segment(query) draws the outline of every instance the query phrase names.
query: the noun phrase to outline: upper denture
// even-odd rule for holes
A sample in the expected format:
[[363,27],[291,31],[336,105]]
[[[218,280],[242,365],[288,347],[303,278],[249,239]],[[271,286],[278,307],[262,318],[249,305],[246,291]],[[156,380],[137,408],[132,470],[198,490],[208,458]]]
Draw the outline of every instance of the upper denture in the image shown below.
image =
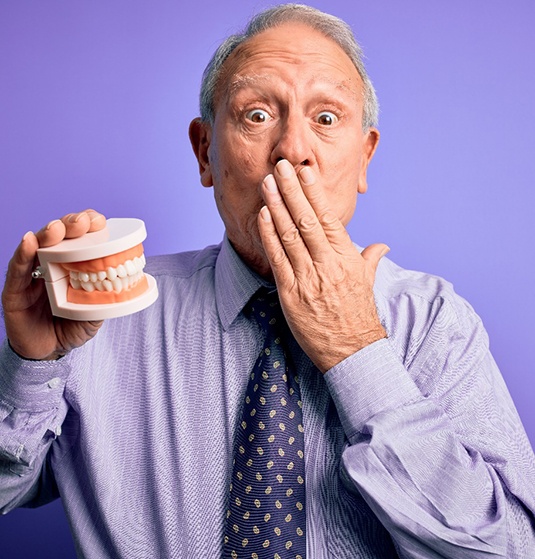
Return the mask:
[[101,291],[110,291],[115,290],[119,292],[124,288],[135,285],[139,280],[143,274],[143,270],[146,263],[143,253],[140,258],[136,256],[133,260],[128,260],[122,264],[119,264],[117,267],[109,266],[105,269],[96,272],[80,271],[71,270],[69,273],[70,279],[70,284],[73,289],[83,289],[89,292],[96,290]]

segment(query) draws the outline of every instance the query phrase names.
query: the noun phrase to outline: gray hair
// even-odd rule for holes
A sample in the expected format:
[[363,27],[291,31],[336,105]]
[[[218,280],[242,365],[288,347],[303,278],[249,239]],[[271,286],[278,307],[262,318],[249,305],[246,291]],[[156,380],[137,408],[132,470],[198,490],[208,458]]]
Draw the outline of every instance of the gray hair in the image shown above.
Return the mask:
[[362,126],[365,131],[378,123],[379,106],[375,90],[367,74],[363,61],[363,54],[361,48],[357,42],[349,25],[341,19],[306,5],[289,3],[279,5],[261,12],[252,18],[243,32],[229,37],[219,46],[203,73],[200,95],[200,108],[202,120],[213,124],[215,116],[215,94],[222,72],[223,64],[235,49],[245,41],[262,32],[287,22],[297,22],[305,24],[322,33],[339,45],[352,61],[363,82],[364,97],[363,116]]

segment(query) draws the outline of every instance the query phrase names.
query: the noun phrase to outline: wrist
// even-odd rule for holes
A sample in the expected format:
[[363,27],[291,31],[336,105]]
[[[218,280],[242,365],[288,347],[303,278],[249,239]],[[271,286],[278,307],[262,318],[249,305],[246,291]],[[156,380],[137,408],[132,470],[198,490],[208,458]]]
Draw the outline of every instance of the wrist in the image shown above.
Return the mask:
[[336,344],[332,344],[325,348],[323,355],[316,355],[316,359],[313,360],[318,369],[324,374],[337,365],[346,359],[378,341],[388,337],[386,330],[380,324],[379,327],[369,331],[361,333],[356,338],[354,337],[342,345],[340,343]]
[[24,352],[14,346],[9,339],[7,339],[8,345],[13,352],[20,358],[26,361],[52,361],[57,360],[65,356],[68,353],[65,351],[55,351],[47,356],[41,357],[31,357],[24,355]]

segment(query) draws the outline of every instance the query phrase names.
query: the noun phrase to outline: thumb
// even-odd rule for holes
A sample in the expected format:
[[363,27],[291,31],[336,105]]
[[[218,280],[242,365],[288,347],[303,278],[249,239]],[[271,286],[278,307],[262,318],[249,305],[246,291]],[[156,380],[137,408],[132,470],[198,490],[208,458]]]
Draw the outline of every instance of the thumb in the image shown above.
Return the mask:
[[376,270],[379,263],[380,259],[388,253],[390,249],[386,244],[382,243],[375,243],[365,248],[361,253],[361,255],[366,262],[370,264],[374,273]]
[[39,247],[38,240],[33,232],[29,231],[24,235],[22,240],[9,263],[4,289],[4,293],[6,296],[11,293],[18,294],[27,289],[32,281],[31,273],[36,263],[36,254]]

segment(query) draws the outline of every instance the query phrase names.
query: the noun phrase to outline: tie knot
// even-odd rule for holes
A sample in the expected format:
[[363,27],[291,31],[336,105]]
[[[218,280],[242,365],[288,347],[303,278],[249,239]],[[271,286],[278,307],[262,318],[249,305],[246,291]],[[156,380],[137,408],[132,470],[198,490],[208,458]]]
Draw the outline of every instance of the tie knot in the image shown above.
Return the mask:
[[251,314],[257,321],[265,332],[272,330],[280,330],[285,323],[277,292],[275,291],[269,292],[264,289],[260,289],[253,297],[250,302]]

